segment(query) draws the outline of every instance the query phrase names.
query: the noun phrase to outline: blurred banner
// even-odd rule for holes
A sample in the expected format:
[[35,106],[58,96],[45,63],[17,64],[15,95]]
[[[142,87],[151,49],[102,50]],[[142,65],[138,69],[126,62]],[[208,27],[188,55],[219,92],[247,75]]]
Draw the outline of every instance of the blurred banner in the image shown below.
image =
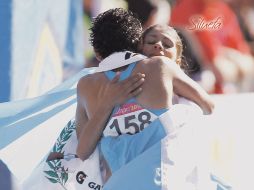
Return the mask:
[[5,0],[0,2],[0,54],[0,102],[4,102],[12,100],[17,100],[25,98],[38,96],[51,89],[62,81],[66,71],[73,67],[80,68],[84,65],[84,40],[83,25],[82,0],[46,0],[42,1],[38,0],[31,1],[23,0]]

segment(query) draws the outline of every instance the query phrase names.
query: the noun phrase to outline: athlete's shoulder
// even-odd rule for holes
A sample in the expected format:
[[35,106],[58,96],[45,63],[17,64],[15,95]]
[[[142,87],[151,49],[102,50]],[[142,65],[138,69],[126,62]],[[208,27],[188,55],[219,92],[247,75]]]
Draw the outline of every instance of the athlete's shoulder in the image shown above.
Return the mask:
[[88,86],[91,81],[93,81],[93,79],[94,77],[89,74],[89,75],[84,76],[80,78],[77,84],[77,88],[80,88]]
[[96,87],[97,84],[101,82],[98,82],[104,80],[102,79],[103,77],[103,73],[93,73],[95,74],[91,74],[81,77],[83,78],[80,78],[77,84],[77,92],[80,93],[84,94],[85,92],[89,92]]
[[156,69],[168,68],[169,69],[173,67],[177,67],[177,66],[176,62],[175,62],[168,58],[164,56],[154,56],[149,58],[148,58],[141,61],[140,64],[141,65],[142,65],[147,68]]
[[78,85],[83,85],[81,86],[85,85],[89,85],[93,82],[95,82],[102,79],[104,75],[103,76],[103,72],[101,72],[97,73],[89,74],[80,78],[78,82]]
[[154,56],[150,58],[150,62],[152,63],[163,64],[176,64],[176,62],[175,62],[169,58],[164,56]]

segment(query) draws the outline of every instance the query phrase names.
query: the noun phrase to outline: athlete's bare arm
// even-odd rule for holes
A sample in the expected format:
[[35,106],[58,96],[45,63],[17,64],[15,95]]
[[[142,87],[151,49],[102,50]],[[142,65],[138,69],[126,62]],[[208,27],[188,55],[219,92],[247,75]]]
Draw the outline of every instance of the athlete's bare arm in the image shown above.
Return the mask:
[[198,104],[201,108],[205,114],[211,113],[214,107],[214,104],[210,97],[205,90],[200,87],[199,84],[194,81],[185,74],[180,68],[177,64],[170,59],[164,56],[154,56],[142,62],[135,67],[137,67],[134,71],[140,72],[141,69],[146,75],[146,82],[143,86],[143,90],[141,94],[137,98],[141,104],[143,104],[151,108],[169,108],[172,104],[173,91],[176,94],[186,98]]
[[167,64],[168,69],[171,73],[173,77],[173,90],[175,94],[179,95],[188,99],[191,100],[199,105],[205,114],[211,114],[214,108],[214,103],[211,98],[203,88],[182,71],[180,67],[169,59],[165,57],[161,57]]
[[114,106],[118,105],[123,103],[130,98],[137,95],[142,91],[141,87],[144,81],[145,75],[139,73],[123,81],[118,82],[119,76],[118,74],[112,81],[103,82],[103,80],[97,80],[92,76],[86,78],[82,78],[79,82],[77,88],[77,105],[76,122],[78,130],[77,131],[77,135],[79,140],[77,149],[76,153],[80,159],[84,160],[88,158],[92,153],[101,137],[106,123],[109,117]]

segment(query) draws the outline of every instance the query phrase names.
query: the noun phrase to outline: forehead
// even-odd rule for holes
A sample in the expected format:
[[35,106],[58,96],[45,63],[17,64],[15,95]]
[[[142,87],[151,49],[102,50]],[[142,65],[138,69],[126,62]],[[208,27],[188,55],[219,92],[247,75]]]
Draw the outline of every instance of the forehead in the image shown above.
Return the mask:
[[176,37],[176,33],[175,33],[174,29],[171,28],[167,26],[156,26],[152,28],[147,32],[148,33],[144,36],[147,37],[152,37],[161,36],[171,39]]

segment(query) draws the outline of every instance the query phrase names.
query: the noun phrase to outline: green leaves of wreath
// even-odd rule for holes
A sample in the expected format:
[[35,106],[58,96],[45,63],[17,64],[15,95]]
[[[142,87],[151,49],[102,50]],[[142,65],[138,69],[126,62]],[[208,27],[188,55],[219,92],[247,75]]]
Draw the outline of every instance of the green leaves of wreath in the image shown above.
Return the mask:
[[[68,178],[68,168],[64,168],[61,164],[61,160],[60,159],[56,159],[56,160],[47,161],[46,163],[47,163],[51,170],[45,171],[43,172],[47,175],[45,177],[52,183],[59,183],[65,190],[65,183],[67,182]],[[61,132],[59,137],[53,148],[53,152],[59,152],[63,154],[64,154],[64,151],[62,150],[68,140],[71,136],[72,133],[75,129],[75,122],[74,120],[70,120],[65,127]]]

